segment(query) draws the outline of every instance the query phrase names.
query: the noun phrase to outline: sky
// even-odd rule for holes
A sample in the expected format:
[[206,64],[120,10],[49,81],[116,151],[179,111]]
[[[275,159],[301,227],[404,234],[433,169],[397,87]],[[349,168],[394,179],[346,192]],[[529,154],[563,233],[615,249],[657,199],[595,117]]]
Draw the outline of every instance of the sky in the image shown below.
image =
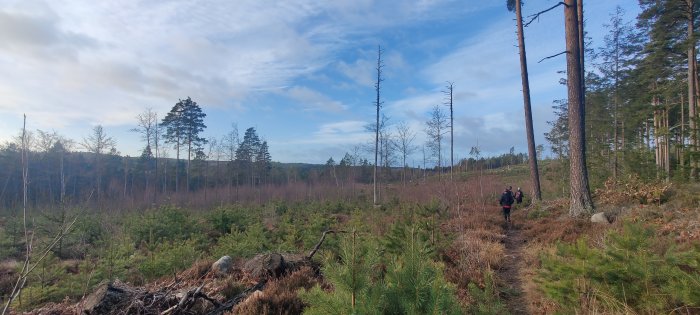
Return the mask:
[[[8,141],[22,129],[22,116],[26,114],[28,130],[54,131],[79,143],[99,124],[115,140],[122,155],[138,156],[145,144],[130,129],[136,128],[136,116],[150,108],[162,118],[181,99],[191,97],[206,112],[204,137],[219,140],[236,124],[241,135],[251,126],[268,142],[273,161],[323,163],[332,157],[337,161],[357,146],[366,146],[374,137],[364,127],[374,120],[377,47],[383,50],[382,113],[389,117],[389,124],[407,123],[417,135],[414,143],[420,147],[426,142],[425,125],[433,106],[443,104],[446,82],[454,83],[454,138],[456,159],[467,157],[471,148],[478,145],[483,155],[503,154],[514,147],[517,152],[527,152],[519,62],[514,14],[506,10],[505,0],[351,0],[315,1],[208,0],[136,1],[0,0],[0,142]],[[536,143],[549,146],[542,135],[550,129],[546,121],[553,121],[552,100],[566,98],[566,89],[558,81],[566,67],[564,55],[537,63],[542,58],[564,51],[563,7],[540,16],[525,32]],[[604,26],[617,4],[626,11],[626,20],[633,20],[640,10],[634,0],[591,0],[584,2],[586,29],[595,47],[601,45],[606,31]],[[525,17],[558,3],[553,0],[529,0],[522,10]],[[411,155],[409,165],[422,164],[422,152]]]

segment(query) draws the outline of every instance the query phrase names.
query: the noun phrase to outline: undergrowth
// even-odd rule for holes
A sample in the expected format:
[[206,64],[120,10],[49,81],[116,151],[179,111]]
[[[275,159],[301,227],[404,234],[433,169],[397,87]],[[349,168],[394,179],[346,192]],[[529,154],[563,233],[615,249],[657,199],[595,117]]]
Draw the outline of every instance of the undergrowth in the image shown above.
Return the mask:
[[670,238],[655,238],[655,231],[640,224],[626,224],[621,232],[610,232],[599,247],[591,247],[584,238],[572,244],[558,244],[556,254],[541,256],[542,268],[536,280],[547,297],[557,302],[564,312],[607,313],[641,313],[650,314],[697,311],[700,306],[700,246],[691,246],[684,249],[675,246]]

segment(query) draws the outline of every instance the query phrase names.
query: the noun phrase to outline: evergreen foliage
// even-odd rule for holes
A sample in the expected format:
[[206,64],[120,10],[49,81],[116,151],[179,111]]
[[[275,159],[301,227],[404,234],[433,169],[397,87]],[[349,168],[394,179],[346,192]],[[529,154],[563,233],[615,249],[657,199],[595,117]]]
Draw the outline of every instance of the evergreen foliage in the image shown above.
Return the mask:
[[139,264],[138,268],[147,280],[158,278],[167,275],[171,275],[175,272],[189,267],[200,257],[193,240],[160,243],[154,250],[150,252],[144,260]]
[[318,285],[302,295],[305,301],[310,304],[305,313],[315,314],[461,314],[462,310],[456,299],[454,286],[446,281],[443,274],[443,266],[431,259],[432,246],[420,238],[418,229],[414,225],[405,235],[402,254],[385,257],[380,256],[381,248],[376,240],[361,238],[354,232],[342,241],[339,261],[329,260],[323,269],[324,275],[333,286],[333,292],[323,291]]
[[154,211],[133,217],[128,224],[129,233],[134,242],[139,245],[143,243],[150,246],[156,243],[167,241],[183,240],[187,239],[197,231],[197,226],[187,213],[178,208],[169,206],[164,206]]
[[261,223],[257,222],[248,226],[242,231],[234,227],[229,234],[227,234],[219,238],[216,245],[211,249],[213,256],[220,257],[226,255],[237,258],[248,258],[253,256],[256,254],[264,252],[270,249],[269,233],[266,230]]
[[700,306],[700,247],[696,246],[686,249],[677,248],[667,239],[654,239],[654,231],[639,224],[626,224],[622,232],[613,232],[609,234],[601,248],[590,247],[584,239],[570,245],[559,244],[556,253],[542,256],[542,268],[538,278],[540,286],[546,295],[558,303],[566,313],[581,310],[585,312],[640,313],[650,314],[667,313],[686,307],[693,308]]

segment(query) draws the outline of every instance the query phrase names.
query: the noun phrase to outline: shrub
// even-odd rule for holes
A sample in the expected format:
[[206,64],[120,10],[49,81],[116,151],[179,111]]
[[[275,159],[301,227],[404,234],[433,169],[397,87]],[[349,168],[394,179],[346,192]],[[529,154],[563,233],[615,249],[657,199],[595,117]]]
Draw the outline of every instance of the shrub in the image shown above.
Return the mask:
[[217,243],[212,250],[212,254],[217,257],[228,255],[234,258],[248,258],[270,249],[270,246],[268,233],[261,223],[258,222],[249,226],[244,232],[236,229],[218,239]]
[[456,296],[456,290],[454,286],[446,281],[444,275],[444,266],[440,263],[435,262],[430,259],[431,248],[428,243],[421,241],[415,230],[411,230],[407,241],[408,245],[405,253],[393,260],[388,269],[386,277],[386,309],[389,313],[412,314],[463,314]]
[[191,266],[193,262],[199,258],[199,254],[194,247],[193,241],[184,241],[180,242],[164,243],[157,247],[155,251],[149,253],[145,260],[138,266],[139,271],[143,274],[146,279],[152,279],[172,274],[177,271],[183,270]]
[[333,292],[326,292],[318,285],[301,294],[302,299],[310,306],[305,310],[305,314],[368,314],[377,313],[383,306],[378,297],[382,295],[382,282],[372,283],[375,278],[380,280],[381,276],[375,273],[379,269],[378,250],[371,240],[362,239],[354,232],[341,242],[339,261],[332,257],[328,258],[322,269],[322,273],[333,286]]
[[185,240],[189,238],[193,233],[197,232],[197,223],[186,213],[178,208],[168,206],[164,206],[155,211],[134,217],[129,224],[129,230],[131,237],[137,245],[144,243],[151,245],[162,242]]
[[250,217],[243,209],[228,207],[219,207],[206,216],[206,220],[219,235],[225,234],[235,228],[241,230],[245,228],[252,221]]
[[359,240],[355,234],[348,236],[342,243],[340,254],[340,261],[329,261],[323,269],[324,274],[334,288],[334,292],[325,292],[318,285],[302,295],[304,301],[310,304],[306,314],[461,314],[462,311],[457,300],[455,287],[445,280],[443,265],[430,259],[431,246],[419,237],[416,228],[411,228],[405,239],[405,251],[399,255],[388,259],[389,263],[383,263],[378,254],[379,249],[374,240]]
[[667,244],[671,242],[667,239],[654,242],[654,232],[637,224],[626,224],[622,232],[613,232],[608,235],[606,242],[602,248],[590,248],[582,238],[574,244],[568,245],[559,244],[557,254],[542,256],[542,268],[537,280],[541,288],[547,296],[555,301],[565,310],[571,312],[580,310],[586,313],[594,312],[609,312],[668,313],[686,307],[697,308],[700,304],[700,247],[695,247],[683,251]]

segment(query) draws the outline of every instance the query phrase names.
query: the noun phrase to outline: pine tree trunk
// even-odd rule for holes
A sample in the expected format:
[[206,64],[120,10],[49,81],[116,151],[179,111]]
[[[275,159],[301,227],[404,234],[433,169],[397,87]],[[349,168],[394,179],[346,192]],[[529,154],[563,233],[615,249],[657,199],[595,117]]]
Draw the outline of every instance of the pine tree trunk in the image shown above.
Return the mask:
[[619,102],[619,68],[620,54],[619,35],[616,35],[615,44],[615,62],[614,89],[613,104],[614,102],[613,117],[613,128],[614,126],[613,137],[614,141],[613,150],[614,154],[613,159],[613,177],[615,180],[618,176],[618,166],[619,162],[618,158],[619,144],[618,132],[619,126],[618,116]]
[[669,118],[670,106],[667,100],[664,112],[664,165],[666,176],[666,181],[670,181],[671,176],[670,161],[670,144],[671,136],[669,128]]
[[[697,79],[696,58],[694,34],[694,0],[687,0],[687,2],[689,9],[687,20],[687,34],[691,43],[688,48],[687,53],[688,71],[687,75],[688,85],[689,121],[691,152],[696,152],[698,147],[697,128],[695,119],[697,114],[696,111],[697,95],[696,87]],[[697,162],[695,159],[691,159],[690,164],[690,177],[694,179],[697,175]]]
[[191,139],[188,139],[188,151],[186,169],[186,192],[189,192],[190,190],[190,172],[191,152]]
[[533,188],[532,195],[536,201],[541,201],[541,192],[535,142],[534,135],[534,131],[532,117],[529,82],[524,35],[521,7],[521,0],[516,0],[516,16],[518,36],[518,42],[520,55],[521,75],[525,117],[528,146],[528,152],[530,172]]
[[159,168],[158,161],[159,157],[159,153],[158,138],[159,134],[158,121],[157,115],[156,113],[155,120],[155,132],[154,137],[155,155],[155,166],[154,181],[153,204],[155,204],[157,200],[157,198],[159,187]]
[[680,105],[681,119],[680,126],[681,132],[680,130],[679,144],[680,142],[679,151],[679,165],[681,169],[685,166],[684,156],[685,152],[684,153],[685,147],[685,113],[684,96],[681,92],[680,97],[681,98]]
[[179,189],[179,178],[178,180],[179,174],[179,160],[180,154],[179,156],[180,151],[179,149],[180,143],[179,145],[180,140],[178,136],[176,147],[176,155],[175,176],[175,192],[177,193]]
[[661,177],[661,169],[663,168],[662,161],[662,153],[661,155],[662,143],[661,136],[659,131],[660,129],[660,111],[658,108],[658,100],[655,96],[652,101],[653,114],[653,118],[654,142],[655,145],[654,150],[654,155],[656,170],[656,177],[659,178]]
[[593,207],[589,189],[586,165],[585,150],[585,113],[583,100],[581,60],[579,42],[579,30],[576,0],[565,0],[565,25],[567,58],[568,102],[570,159],[570,186],[571,190],[570,215],[577,216],[592,213]]

